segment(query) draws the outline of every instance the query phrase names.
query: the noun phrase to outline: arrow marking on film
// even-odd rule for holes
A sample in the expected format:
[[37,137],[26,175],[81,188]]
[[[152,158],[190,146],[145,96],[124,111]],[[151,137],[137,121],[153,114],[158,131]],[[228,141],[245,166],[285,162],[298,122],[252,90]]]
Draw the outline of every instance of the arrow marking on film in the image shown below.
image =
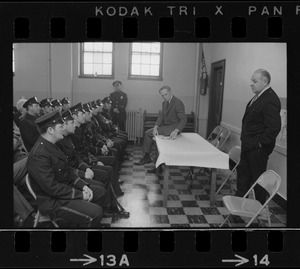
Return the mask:
[[83,264],[83,266],[93,263],[97,261],[97,259],[86,254],[82,254],[86,257],[88,258],[86,259],[70,259],[71,262],[87,262]]
[[238,266],[243,264],[249,262],[249,260],[243,257],[236,254],[235,253],[235,257],[240,259],[223,259],[222,262],[236,262],[238,263],[234,266]]

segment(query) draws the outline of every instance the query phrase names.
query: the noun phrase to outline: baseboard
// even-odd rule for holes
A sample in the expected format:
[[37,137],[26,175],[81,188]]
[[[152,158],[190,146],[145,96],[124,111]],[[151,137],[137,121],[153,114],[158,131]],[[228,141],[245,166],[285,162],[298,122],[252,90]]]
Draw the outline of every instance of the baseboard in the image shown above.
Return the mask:
[[286,211],[287,211],[286,204],[286,200],[279,195],[277,194],[273,197],[273,201],[279,205],[280,207]]

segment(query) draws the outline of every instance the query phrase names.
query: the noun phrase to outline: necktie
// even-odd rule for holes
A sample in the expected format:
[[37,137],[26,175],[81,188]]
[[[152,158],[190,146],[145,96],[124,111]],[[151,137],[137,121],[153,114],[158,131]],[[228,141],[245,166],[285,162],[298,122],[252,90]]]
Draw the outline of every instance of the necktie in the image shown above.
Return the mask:
[[251,101],[249,106],[251,106],[253,103],[258,97],[258,95],[255,95]]
[[170,102],[166,101],[166,110],[170,109],[169,108],[169,103]]

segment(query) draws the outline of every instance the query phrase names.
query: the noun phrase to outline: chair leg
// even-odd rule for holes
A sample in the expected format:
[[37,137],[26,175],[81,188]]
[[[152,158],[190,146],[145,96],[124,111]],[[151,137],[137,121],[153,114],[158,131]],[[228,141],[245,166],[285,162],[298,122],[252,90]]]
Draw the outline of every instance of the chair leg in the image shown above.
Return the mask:
[[[230,174],[224,181],[218,189],[215,194],[216,196],[222,188],[229,179],[230,178]],[[231,187],[231,184],[230,185]]]
[[33,227],[34,228],[36,228],[40,218],[40,213],[38,210],[35,216]]
[[57,228],[59,228],[58,224],[54,221],[52,220],[51,219],[52,224]]
[[269,208],[270,207],[266,206],[266,211],[268,222],[269,227],[271,227],[271,222]]
[[187,187],[189,190],[192,189],[192,185],[195,179],[196,179],[194,174],[194,170],[193,167],[190,167],[190,169],[187,176],[186,176],[185,180],[188,181],[190,178],[190,182],[187,182],[188,187],[187,185]]
[[230,213],[225,219],[220,226],[221,228],[227,221],[229,225],[231,228],[231,225],[229,221],[228,220],[230,216]]
[[246,227],[249,227],[257,217],[258,216],[256,216],[252,217],[252,218],[246,225]]

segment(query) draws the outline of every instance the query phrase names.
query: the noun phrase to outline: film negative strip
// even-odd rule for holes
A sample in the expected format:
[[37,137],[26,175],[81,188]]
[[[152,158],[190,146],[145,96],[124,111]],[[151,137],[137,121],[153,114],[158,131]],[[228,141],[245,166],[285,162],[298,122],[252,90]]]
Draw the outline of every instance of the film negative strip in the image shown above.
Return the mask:
[[[0,190],[0,267],[187,267],[280,267],[300,267],[299,196],[299,183],[297,169],[299,144],[297,138],[299,122],[300,55],[299,51],[300,21],[300,2],[285,1],[237,2],[213,1],[209,2],[185,1],[147,2],[143,1],[121,2],[60,2],[0,3],[0,34],[2,85],[0,102],[1,132],[1,164],[2,182]],[[243,218],[232,216],[229,220],[234,225],[222,225],[230,212],[224,204],[223,193],[214,200],[213,185],[205,194],[187,188],[186,177],[190,176],[187,163],[181,165],[186,168],[174,170],[164,167],[171,179],[159,176],[160,181],[147,178],[144,168],[140,169],[133,163],[125,164],[123,172],[125,184],[123,190],[127,199],[118,198],[120,207],[131,212],[129,219],[118,223],[118,218],[110,217],[98,227],[80,229],[61,226],[55,227],[49,220],[46,225],[40,224],[35,228],[16,222],[16,203],[12,182],[15,176],[11,154],[11,139],[12,107],[21,96],[42,96],[41,92],[57,98],[68,94],[73,102],[87,101],[88,95],[96,98],[98,87],[110,85],[116,79],[123,78],[132,88],[130,106],[134,109],[141,107],[150,112],[161,110],[160,101],[156,97],[158,89],[165,84],[170,84],[178,96],[184,101],[186,108],[196,114],[193,129],[203,136],[207,135],[206,129],[213,120],[208,116],[218,112],[212,108],[218,101],[218,95],[213,95],[213,84],[216,80],[222,89],[221,119],[217,123],[232,130],[231,145],[238,144],[241,131],[236,125],[242,124],[242,117],[248,101],[246,90],[239,92],[240,87],[247,88],[244,77],[249,78],[257,68],[269,69],[281,102],[281,129],[275,145],[276,154],[270,155],[268,168],[280,174],[281,184],[270,206],[272,227],[268,227],[267,222],[255,222],[246,229],[247,221]],[[112,42],[112,46],[98,48],[97,52],[101,52],[101,60],[81,44],[93,44],[93,42]],[[137,160],[142,157],[142,148],[140,144],[138,150],[131,148],[136,155],[130,161]],[[286,133],[287,106],[290,115],[288,141]],[[141,47],[143,43],[163,44],[163,46]],[[153,187],[152,183],[159,188],[150,198],[149,192]],[[131,201],[141,194],[148,198]],[[128,187],[131,180],[135,180],[135,187]],[[130,192],[132,196],[126,196],[126,191]],[[83,60],[84,53],[89,56]]]

